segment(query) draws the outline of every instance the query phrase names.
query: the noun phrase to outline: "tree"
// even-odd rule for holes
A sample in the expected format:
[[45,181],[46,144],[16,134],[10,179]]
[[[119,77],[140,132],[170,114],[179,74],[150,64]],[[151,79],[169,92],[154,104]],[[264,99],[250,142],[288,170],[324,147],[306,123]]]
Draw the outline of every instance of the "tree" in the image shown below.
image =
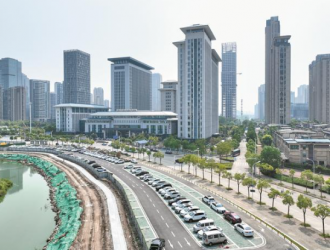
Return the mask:
[[294,178],[295,170],[291,169],[290,168],[289,175],[291,179],[292,185],[292,189],[294,189]]
[[306,226],[306,221],[305,217],[307,209],[308,208],[312,208],[312,200],[309,198],[301,194],[298,196],[297,205],[300,210],[301,208],[303,212],[304,222],[303,224],[305,228]]
[[134,157],[134,155],[136,151],[136,148],[133,147],[130,149],[133,155],[133,159]]
[[217,144],[217,152],[219,156],[220,162],[221,164],[221,156],[228,154],[231,152],[232,146],[230,142],[219,142],[221,143]]
[[282,202],[284,205],[288,205],[288,212],[286,217],[288,218],[292,218],[292,216],[290,214],[290,207],[295,204],[294,200],[290,192],[288,190],[286,191],[281,195],[283,199],[282,198]]
[[273,139],[271,135],[266,134],[266,135],[263,136],[261,140],[262,145],[265,146],[271,146],[272,144]]
[[204,175],[205,173],[205,169],[207,164],[206,159],[202,158],[200,158],[198,164],[199,168],[202,169],[202,178],[204,181],[205,177]]
[[199,151],[199,155],[202,157],[206,152],[206,140],[204,139],[197,139],[195,143]]
[[235,173],[234,175],[234,179],[236,180],[238,188],[238,190],[237,194],[240,194],[239,188],[241,183],[245,178],[245,173]]
[[149,150],[145,153],[147,154],[149,158],[149,163],[150,161],[151,151]]
[[278,168],[274,171],[276,171],[276,174],[280,175],[280,183],[282,186],[282,181],[283,171],[279,168]]
[[141,149],[142,153],[143,161],[144,159],[144,154],[148,151],[144,148]]
[[250,177],[245,178],[242,182],[242,185],[245,186],[249,187],[248,188],[248,199],[250,199],[250,190],[251,186],[255,186],[257,182],[256,181],[256,180]]
[[280,167],[281,161],[281,156],[280,152],[277,148],[269,146],[265,146],[261,152],[260,159],[262,163],[266,163],[276,168]]
[[160,162],[159,164],[161,165],[161,159],[164,158],[164,154],[161,152],[157,152],[157,158],[159,158]]
[[321,234],[325,237],[326,236],[325,232],[325,228],[324,221],[326,218],[330,216],[330,207],[328,205],[318,204],[317,206],[312,208],[312,212],[313,211],[315,216],[318,217],[320,217],[322,221],[323,230],[323,234]]
[[239,143],[236,139],[232,139],[234,140],[231,140],[231,144],[233,149],[235,149],[239,148]]
[[304,170],[301,174],[301,179],[305,180],[306,192],[307,193],[308,193],[307,189],[308,185],[308,182],[313,179],[313,172],[310,170]]
[[190,169],[192,161],[191,157],[193,156],[190,154],[188,154],[186,155],[182,158],[184,163],[187,164],[188,164],[188,174],[190,174]]
[[272,198],[272,205],[271,209],[274,210],[275,210],[274,205],[274,201],[277,197],[281,195],[280,191],[276,190],[278,189],[271,188],[271,190],[268,194],[268,196],[271,200]]
[[217,185],[222,186],[221,183],[221,177],[226,170],[226,166],[222,164],[218,164],[217,167],[216,171],[218,172],[218,176],[219,184]]
[[319,175],[315,174],[313,179],[315,183],[319,185],[320,195],[321,199],[322,197],[322,186],[324,185],[325,181],[322,175]]
[[231,172],[225,171],[223,173],[223,177],[228,179],[228,185],[227,190],[231,190],[230,183],[230,182],[233,177]]
[[257,188],[259,192],[260,196],[260,200],[259,204],[262,205],[262,194],[263,190],[270,187],[269,181],[265,179],[259,179],[257,186]]
[[195,171],[195,176],[197,176],[197,167],[200,159],[199,156],[195,155],[191,155],[190,159],[191,163],[194,167]]

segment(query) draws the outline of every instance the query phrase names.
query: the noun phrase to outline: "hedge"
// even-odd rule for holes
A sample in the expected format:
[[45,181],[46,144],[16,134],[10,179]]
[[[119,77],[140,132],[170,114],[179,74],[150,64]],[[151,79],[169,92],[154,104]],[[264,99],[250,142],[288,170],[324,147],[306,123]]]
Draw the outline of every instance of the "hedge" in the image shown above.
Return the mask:
[[[301,186],[306,187],[306,181],[300,178],[294,177],[293,178],[293,182],[296,186],[297,185]],[[292,179],[291,177],[286,175],[282,175],[282,181],[290,183],[292,183]],[[309,188],[313,188],[313,182],[309,181],[307,181],[307,187]],[[275,174],[274,177],[276,179],[281,180],[281,175],[279,174]],[[314,185],[317,186],[317,184]]]
[[[303,170],[304,170],[308,169],[313,171],[313,165],[309,164],[290,163],[284,163],[284,166],[288,168]],[[315,168],[315,172],[318,173],[329,175],[330,175],[330,168],[328,168],[324,166],[317,165]]]

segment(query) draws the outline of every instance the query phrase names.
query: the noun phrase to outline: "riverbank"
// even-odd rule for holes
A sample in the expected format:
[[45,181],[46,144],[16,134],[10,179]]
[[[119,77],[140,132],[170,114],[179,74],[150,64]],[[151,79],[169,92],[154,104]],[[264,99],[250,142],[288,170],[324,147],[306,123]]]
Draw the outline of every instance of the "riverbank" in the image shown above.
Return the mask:
[[6,195],[8,190],[13,186],[13,182],[7,179],[1,179],[0,177],[0,204],[3,201]]

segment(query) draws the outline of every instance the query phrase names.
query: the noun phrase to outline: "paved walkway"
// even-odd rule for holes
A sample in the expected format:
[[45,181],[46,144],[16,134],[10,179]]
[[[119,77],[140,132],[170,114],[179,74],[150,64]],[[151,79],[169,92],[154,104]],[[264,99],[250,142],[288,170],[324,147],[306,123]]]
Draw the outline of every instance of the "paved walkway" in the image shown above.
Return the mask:
[[[282,231],[304,246],[309,249],[318,250],[330,248],[330,240],[325,240],[319,236],[319,232],[312,228],[305,228],[301,226],[299,220],[295,219],[298,215],[292,208],[291,210],[295,217],[294,219],[286,219],[280,211],[271,211],[268,206],[261,206],[254,201],[248,200],[244,193],[246,193],[246,187],[240,187],[240,191],[244,194],[237,195],[235,189],[235,182],[231,180],[231,186],[234,190],[230,191],[226,190],[227,184],[224,178],[221,182],[226,185],[221,187],[217,185],[218,178],[216,174],[213,176],[213,180],[217,182],[212,184],[209,182],[210,176],[209,174],[205,174],[205,180],[202,180],[201,177],[196,177],[192,174],[187,174],[187,172],[180,172],[180,166],[167,166],[155,164],[146,163],[146,165],[154,167],[156,169],[162,170],[185,179],[187,179],[200,187],[216,193],[239,206],[244,208],[253,214],[261,218],[268,223]],[[263,202],[267,202],[267,205],[270,203],[270,199],[263,197],[264,198]],[[259,193],[255,193],[253,199],[259,198]],[[321,227],[321,220],[317,217],[318,226]],[[274,205],[280,207],[280,199]],[[197,175],[201,176],[201,170],[199,170]],[[187,167],[185,166],[183,171],[187,171]],[[303,213],[299,210],[299,215]],[[313,216],[311,212],[306,212]],[[307,223],[311,223],[310,222],[307,218]],[[329,229],[329,225],[325,227]],[[287,210],[287,206],[286,208],[285,213]]]

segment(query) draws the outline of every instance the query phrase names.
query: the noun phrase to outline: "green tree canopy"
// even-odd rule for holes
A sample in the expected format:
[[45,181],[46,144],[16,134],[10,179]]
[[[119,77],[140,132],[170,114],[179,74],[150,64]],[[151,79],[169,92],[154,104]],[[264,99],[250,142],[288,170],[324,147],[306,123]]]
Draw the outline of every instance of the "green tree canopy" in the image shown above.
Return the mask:
[[260,159],[262,163],[266,163],[276,168],[280,167],[281,161],[281,156],[280,152],[277,148],[269,146],[265,146],[262,151],[260,157]]
[[265,146],[271,146],[273,141],[273,139],[271,135],[266,134],[266,135],[263,136],[261,140],[262,145]]

